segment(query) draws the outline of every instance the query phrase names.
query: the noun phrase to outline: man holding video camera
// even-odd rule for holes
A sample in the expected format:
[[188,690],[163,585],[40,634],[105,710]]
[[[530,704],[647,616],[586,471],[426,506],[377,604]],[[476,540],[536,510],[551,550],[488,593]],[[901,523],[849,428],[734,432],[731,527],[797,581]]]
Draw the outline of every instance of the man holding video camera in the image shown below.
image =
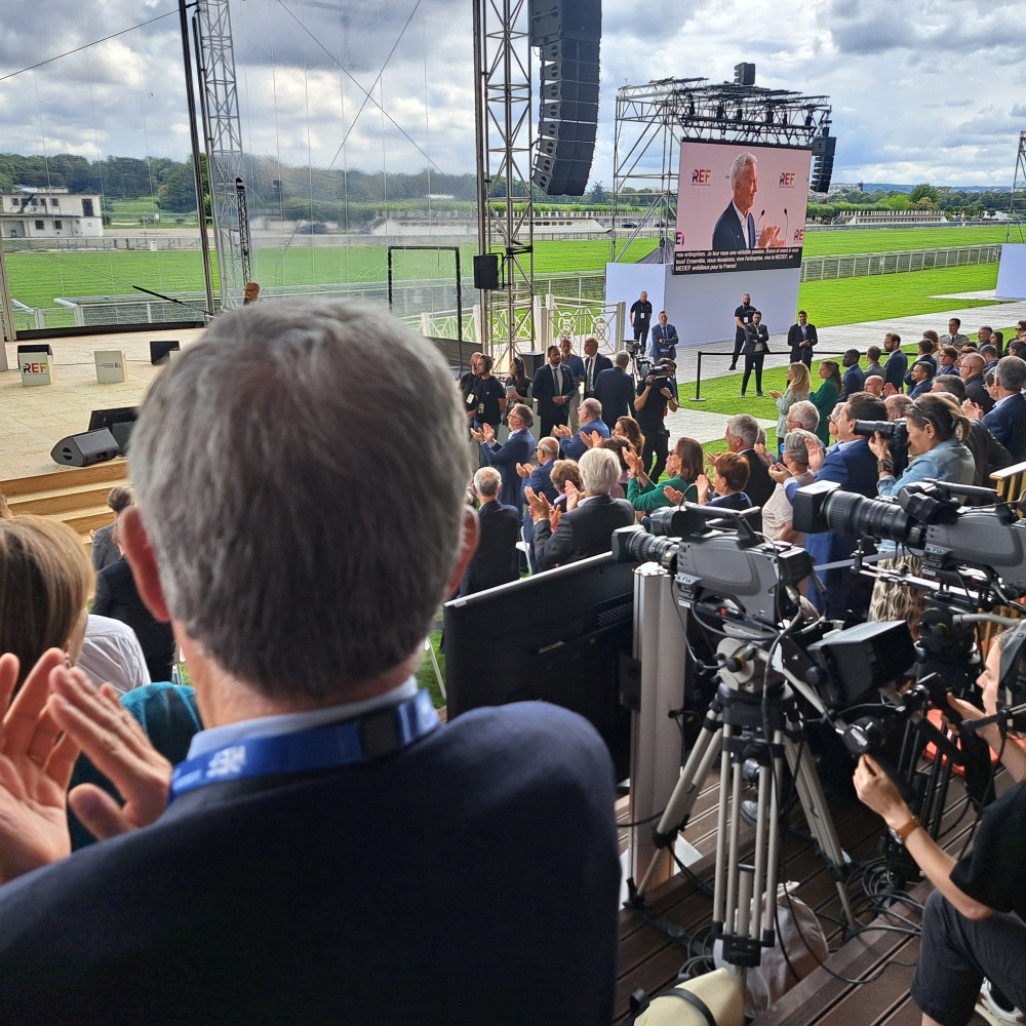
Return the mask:
[[[972,853],[958,861],[941,848],[920,824],[878,762],[863,754],[853,778],[860,800],[884,818],[895,839],[902,843],[936,889],[929,897],[923,917],[921,951],[911,994],[923,1013],[922,1026],[962,1026],[970,1021],[982,983],[984,1006],[1009,1022],[1017,1021],[1015,1007],[1026,1007],[1026,844],[1026,752],[995,723],[977,730],[997,754],[1017,784],[983,810]],[[986,665],[977,682],[982,689],[985,712],[949,694],[953,720],[974,721],[997,714],[1002,680],[1013,679],[1012,701],[1023,701],[1021,653],[1024,627],[994,639],[987,655]]]

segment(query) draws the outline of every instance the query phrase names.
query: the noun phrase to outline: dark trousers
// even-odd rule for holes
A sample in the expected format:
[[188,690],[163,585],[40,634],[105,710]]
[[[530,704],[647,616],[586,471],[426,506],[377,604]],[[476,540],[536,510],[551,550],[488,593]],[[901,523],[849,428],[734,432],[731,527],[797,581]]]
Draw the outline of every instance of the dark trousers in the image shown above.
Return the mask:
[[644,349],[647,347],[647,342],[649,330],[648,324],[644,326],[636,325],[633,327],[634,341],[640,343]]
[[923,918],[921,948],[916,972],[911,990],[912,997],[923,1012],[945,1026],[963,1026],[971,1017],[982,978],[986,976],[1004,997],[1021,1009],[1026,1005],[1026,976],[1023,972],[1023,960],[1026,956],[1026,924],[1015,914],[997,913],[978,921],[970,920],[958,913],[938,890],[929,895]]
[[751,355],[745,355],[744,374],[741,389],[743,395],[746,391],[753,368],[755,372],[757,392],[762,393],[762,372],[765,353],[758,353]]
[[812,347],[807,347],[793,348],[790,354],[790,362],[794,363],[801,362],[811,369],[812,355]]
[[745,337],[743,334],[739,337],[735,336],[734,348],[732,356],[731,369],[734,369],[742,352],[745,342]]
[[642,457],[643,461],[643,466],[651,481],[657,482],[665,467],[668,454],[668,433],[664,432],[645,434],[645,444]]
[[543,413],[539,411],[540,427],[539,439],[550,436],[555,425],[564,425],[568,423],[568,405],[564,405],[559,407],[551,406]]

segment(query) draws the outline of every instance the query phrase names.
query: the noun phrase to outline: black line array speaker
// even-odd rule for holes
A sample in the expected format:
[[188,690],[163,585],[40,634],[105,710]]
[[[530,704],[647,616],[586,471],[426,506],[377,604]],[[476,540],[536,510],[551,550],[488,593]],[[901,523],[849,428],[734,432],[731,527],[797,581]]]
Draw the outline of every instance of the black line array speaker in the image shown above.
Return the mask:
[[481,254],[473,256],[473,268],[474,288],[480,290],[495,290],[499,288],[499,271],[498,254]]
[[829,191],[837,139],[828,134],[828,129],[824,128],[823,134],[818,136],[813,140],[812,149],[814,160],[810,181],[810,191],[818,193],[825,193]]
[[66,437],[57,442],[50,455],[57,464],[78,467],[84,467],[110,460],[120,454],[119,444],[109,429],[104,428]]
[[599,90],[599,43],[601,32],[601,0],[530,0],[530,44],[540,48],[540,120],[538,128],[538,143],[531,180],[549,195],[583,195],[590,175],[596,136]]
[[547,358],[545,352],[520,352],[519,355],[523,358],[525,365],[525,372],[528,377],[532,379],[539,369],[545,365]]

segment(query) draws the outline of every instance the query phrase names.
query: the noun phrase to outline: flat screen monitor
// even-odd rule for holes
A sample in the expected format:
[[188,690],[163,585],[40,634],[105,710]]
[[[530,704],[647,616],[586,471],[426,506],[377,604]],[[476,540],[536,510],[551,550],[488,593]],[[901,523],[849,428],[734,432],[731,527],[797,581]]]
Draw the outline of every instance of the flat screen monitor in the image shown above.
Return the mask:
[[138,414],[138,406],[129,407],[100,409],[91,411],[88,431],[105,428],[111,431],[117,442],[121,454],[127,453],[131,432],[134,427]]
[[524,701],[547,701],[579,713],[593,724],[609,748],[620,781],[629,775],[630,713],[621,702],[621,665],[633,655],[634,564],[614,562],[611,554],[600,555],[444,604],[447,710],[450,720],[474,708]]

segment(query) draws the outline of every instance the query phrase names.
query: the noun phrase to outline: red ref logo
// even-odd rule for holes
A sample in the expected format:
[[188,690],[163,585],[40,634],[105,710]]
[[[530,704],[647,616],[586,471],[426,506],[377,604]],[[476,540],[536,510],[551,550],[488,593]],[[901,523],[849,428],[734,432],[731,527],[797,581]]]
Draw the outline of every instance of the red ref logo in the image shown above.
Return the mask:
[[711,181],[711,169],[706,168],[704,169],[693,169],[692,174],[692,185],[709,185]]
[[779,187],[784,188],[793,188],[796,177],[797,177],[795,172],[781,172],[779,179]]

